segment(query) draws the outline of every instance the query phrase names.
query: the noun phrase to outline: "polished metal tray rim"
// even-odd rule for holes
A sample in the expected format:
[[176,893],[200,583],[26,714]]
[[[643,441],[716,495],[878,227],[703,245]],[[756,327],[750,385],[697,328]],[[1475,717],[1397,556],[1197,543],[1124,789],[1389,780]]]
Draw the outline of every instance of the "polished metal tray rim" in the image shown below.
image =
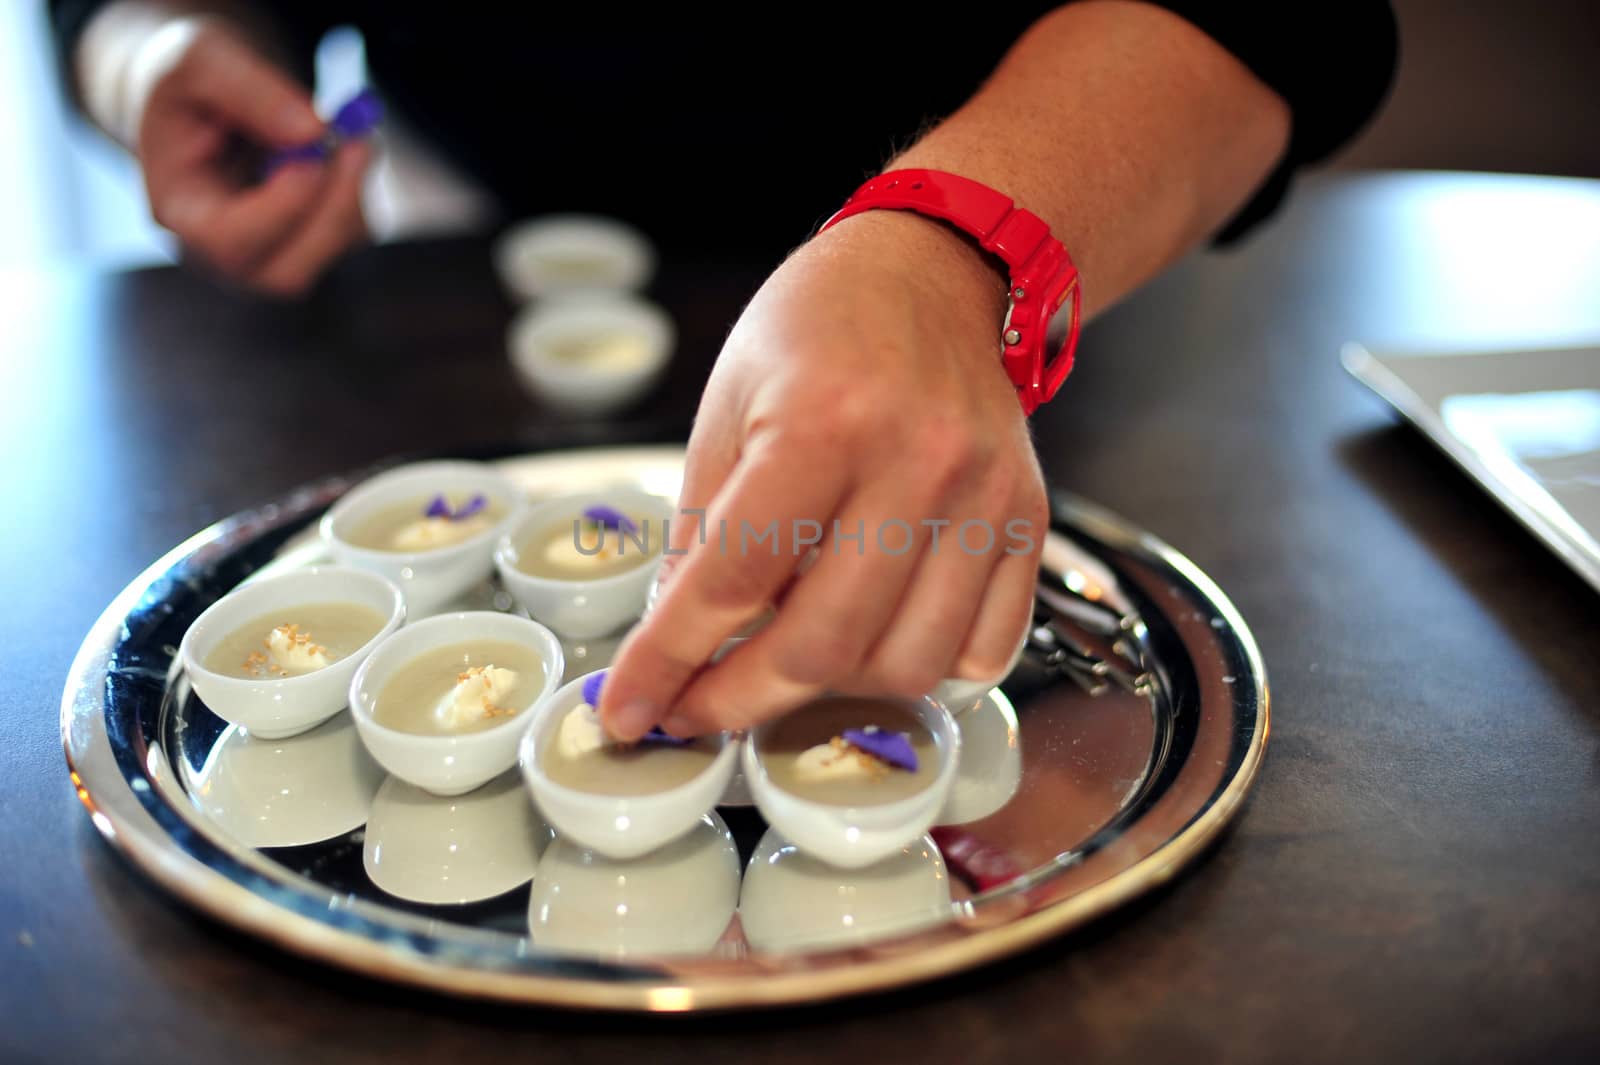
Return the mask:
[[[206,548],[251,523],[271,522],[285,507],[296,511],[324,504],[348,486],[344,480],[331,480],[213,525],[175,547],[131,582],[100,615],[73,661],[61,708],[62,741],[75,787],[99,832],[137,867],[195,908],[290,952],[344,966],[378,979],[406,982],[450,994],[588,1009],[664,1012],[715,1010],[807,1003],[927,980],[1005,957],[1090,920],[1161,883],[1206,848],[1232,819],[1256,776],[1268,733],[1269,703],[1265,674],[1254,639],[1232,603],[1198,567],[1165,543],[1082,499],[1060,496],[1060,508],[1099,539],[1124,548],[1137,548],[1175,570],[1201,593],[1231,629],[1250,669],[1256,714],[1247,748],[1235,772],[1198,815],[1135,864],[1042,910],[966,935],[905,950],[884,949],[917,941],[921,936],[790,960],[781,955],[760,957],[761,978],[752,981],[749,961],[723,966],[708,960],[680,968],[669,962],[591,961],[570,956],[523,952],[520,965],[500,969],[456,967],[394,939],[372,938],[319,917],[280,906],[176,845],[134,792],[145,780],[128,781],[114,760],[96,678],[103,678],[124,619],[165,576]],[[425,934],[426,919],[384,912],[385,920]],[[208,840],[247,868],[265,858]],[[357,920],[371,903],[353,899],[342,909]],[[467,938],[504,941],[506,933],[474,930]],[[838,958],[845,964],[817,965],[820,957]]]

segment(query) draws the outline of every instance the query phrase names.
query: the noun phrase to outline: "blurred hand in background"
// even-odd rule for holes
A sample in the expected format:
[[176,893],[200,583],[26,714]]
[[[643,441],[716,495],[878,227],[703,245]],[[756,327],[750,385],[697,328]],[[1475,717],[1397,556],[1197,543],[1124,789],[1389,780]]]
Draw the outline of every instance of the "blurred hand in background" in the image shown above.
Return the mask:
[[102,10],[87,32],[78,56],[78,77],[88,110],[111,134],[125,141],[138,157],[153,217],[177,236],[187,252],[229,278],[272,294],[288,296],[304,292],[339,254],[366,237],[360,190],[373,149],[365,142],[345,142],[326,160],[296,161],[262,175],[269,152],[318,140],[326,132],[305,87],[267,58],[226,20],[201,14],[175,15],[168,9],[126,0]]

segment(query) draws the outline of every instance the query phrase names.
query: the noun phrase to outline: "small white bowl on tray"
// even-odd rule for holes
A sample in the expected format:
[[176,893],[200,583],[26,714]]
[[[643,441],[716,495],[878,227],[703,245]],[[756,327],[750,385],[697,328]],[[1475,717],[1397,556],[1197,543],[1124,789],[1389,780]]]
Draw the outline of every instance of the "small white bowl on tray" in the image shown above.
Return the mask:
[[[433,794],[446,797],[464,794],[487,783],[516,764],[519,742],[540,709],[558,688],[563,669],[563,654],[558,638],[541,624],[515,615],[489,611],[441,614],[409,625],[384,641],[355,674],[349,686],[349,704],[363,743],[381,765],[394,775]],[[474,730],[447,734],[426,734],[401,730],[376,720],[373,707],[395,674],[426,651],[475,641],[514,642],[536,651],[545,673],[540,689],[527,706],[517,708],[505,721]]]
[[686,782],[666,790],[626,796],[580,790],[553,780],[542,763],[545,748],[553,743],[566,715],[586,704],[584,686],[587,676],[569,682],[542,704],[522,738],[518,761],[527,784],[542,814],[559,835],[609,858],[623,860],[638,857],[667,845],[690,831],[719,803],[738,764],[741,738],[728,732],[716,735],[720,748],[705,769]]
[[[279,739],[305,732],[333,716],[346,706],[352,676],[380,642],[404,623],[407,607],[397,587],[380,575],[344,566],[315,566],[244,583],[208,607],[188,628],[180,644],[179,657],[193,690],[213,713],[263,739]],[[289,614],[295,608],[324,603],[350,603],[375,611],[385,621],[376,634],[355,651],[315,671],[289,676],[238,677],[215,672],[204,665],[217,646],[242,626],[274,613]]]
[[[531,616],[566,638],[576,640],[604,637],[632,624],[643,612],[650,585],[661,562],[667,523],[675,514],[673,503],[640,490],[612,489],[563,495],[531,506],[499,539],[492,558],[505,587]],[[586,509],[601,505],[643,518],[639,541],[647,545],[651,556],[633,568],[588,579],[566,579],[536,576],[519,567],[531,541],[553,528],[565,528],[580,520]],[[633,540],[624,540],[623,551],[632,550]]]
[[767,770],[766,739],[783,719],[772,719],[751,730],[746,739],[743,756],[744,779],[758,808],[770,826],[803,851],[827,863],[849,869],[864,867],[889,856],[928,831],[944,806],[957,775],[961,750],[961,734],[950,712],[930,698],[889,700],[910,711],[929,733],[939,764],[931,782],[906,798],[878,803],[838,804],[805,797],[783,787]]
[[[519,486],[489,465],[462,461],[433,461],[403,465],[361,482],[339,499],[322,517],[318,530],[331,555],[339,562],[382,574],[401,588],[413,621],[443,606],[492,574],[494,548],[500,536],[519,518],[526,500]],[[359,543],[360,528],[394,508],[434,498],[439,495],[482,496],[500,512],[498,519],[465,539],[437,547],[412,551],[379,549]]]

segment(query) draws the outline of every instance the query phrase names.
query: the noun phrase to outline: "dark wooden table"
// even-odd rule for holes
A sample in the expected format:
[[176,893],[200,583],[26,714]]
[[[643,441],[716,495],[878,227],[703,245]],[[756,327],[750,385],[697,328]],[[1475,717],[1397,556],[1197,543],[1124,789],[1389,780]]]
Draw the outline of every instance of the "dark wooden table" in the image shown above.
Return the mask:
[[[1273,680],[1273,733],[1260,783],[1238,826],[1203,863],[1153,898],[1022,958],[928,987],[842,1006],[751,1018],[636,1020],[482,1007],[397,990],[296,961],[191,915],[135,876],[100,840],[71,793],[57,737],[57,708],[68,661],[95,615],[146,564],[202,525],[318,477],[400,452],[549,442],[574,434],[519,393],[504,358],[505,304],[480,242],[400,246],[363,253],[312,304],[286,309],[223,292],[184,272],[30,274],[0,278],[0,439],[3,443],[3,679],[0,683],[0,1062],[42,1061],[950,1061],[1591,1061],[1600,1056],[1600,601],[1443,459],[1337,368],[1342,340],[1408,348],[1568,342],[1600,337],[1600,183],[1416,174],[1310,182],[1278,222],[1237,254],[1197,256],[1091,327],[1067,396],[1039,418],[1039,444],[1049,476],[1166,536],[1217,579],[1256,630]],[[681,425],[724,330],[759,277],[755,270],[669,261],[657,293],[684,328],[680,371],[647,413]]]

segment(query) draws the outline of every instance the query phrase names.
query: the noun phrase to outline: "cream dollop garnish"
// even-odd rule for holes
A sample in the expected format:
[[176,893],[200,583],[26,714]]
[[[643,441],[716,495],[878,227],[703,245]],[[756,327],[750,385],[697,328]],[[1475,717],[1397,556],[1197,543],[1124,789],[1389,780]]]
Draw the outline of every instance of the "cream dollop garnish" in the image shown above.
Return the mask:
[[458,674],[456,683],[435,708],[434,715],[439,723],[449,729],[463,729],[477,724],[487,719],[510,716],[516,711],[504,705],[504,700],[516,684],[519,675],[513,670],[489,664],[470,668]]
[[557,751],[561,757],[571,759],[612,746],[615,742],[604,729],[595,708],[585,702],[571,711],[562,719],[556,738]]
[[442,517],[423,517],[404,526],[393,534],[390,545],[395,550],[409,552],[423,551],[451,545],[465,540],[485,530],[494,522],[487,513],[480,512],[469,517],[457,519]]
[[324,647],[317,644],[310,634],[302,631],[297,624],[288,623],[275,627],[263,642],[267,652],[254,652],[247,656],[244,664],[246,671],[256,676],[275,676],[280,677],[306,674],[326,667],[331,661]]
[[884,776],[887,770],[881,761],[869,754],[849,744],[841,737],[835,737],[826,743],[809,748],[796,757],[793,774],[797,780],[811,782],[872,779]]
[[581,569],[603,569],[624,555],[640,555],[644,553],[636,542],[625,543],[623,530],[585,525],[573,536],[557,536],[544,548],[543,561],[554,566]]

